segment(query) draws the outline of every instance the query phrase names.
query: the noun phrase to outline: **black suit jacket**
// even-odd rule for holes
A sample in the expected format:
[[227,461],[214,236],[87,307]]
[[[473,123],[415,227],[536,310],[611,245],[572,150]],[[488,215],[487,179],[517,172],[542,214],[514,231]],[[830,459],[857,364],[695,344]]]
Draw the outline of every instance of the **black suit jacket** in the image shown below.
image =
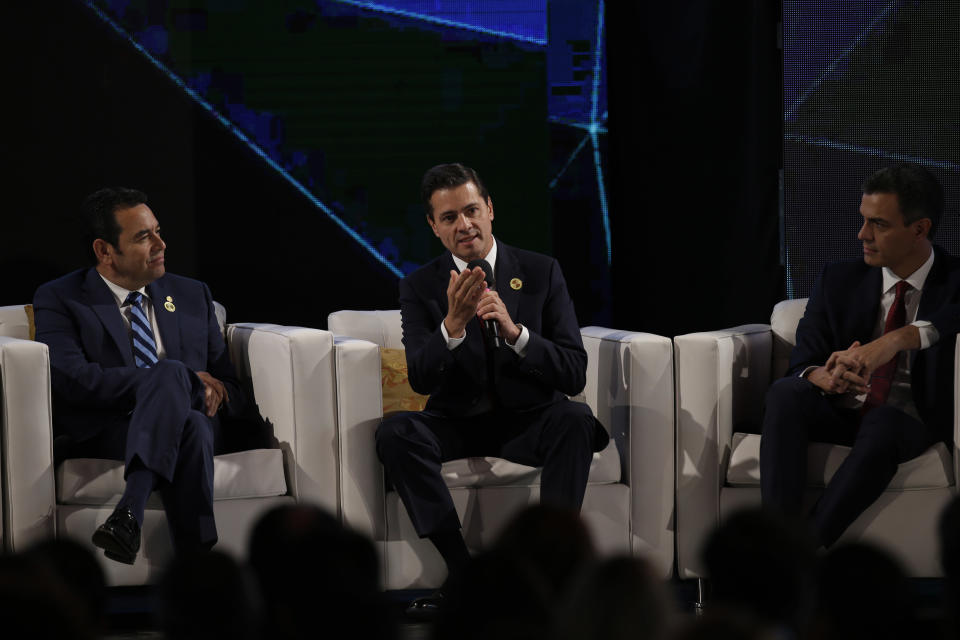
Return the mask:
[[[834,351],[846,349],[855,341],[870,343],[879,313],[882,282],[882,269],[868,266],[862,259],[828,264],[817,281],[797,330],[796,345],[792,352],[787,375],[797,375],[809,366],[823,365]],[[920,416],[927,425],[933,426],[945,441],[952,442],[954,382],[954,351],[957,333],[960,329],[960,260],[935,245],[935,259],[924,285],[916,319],[930,321],[939,333],[939,341],[927,349],[910,352],[913,399]]]
[[[578,393],[584,388],[587,361],[573,305],[557,260],[543,255],[514,248],[497,240],[496,288],[514,322],[522,323],[529,331],[529,341],[522,359],[506,344],[494,352],[492,369],[495,391],[502,408],[517,411],[536,408]],[[488,357],[479,320],[474,319],[468,324],[466,339],[457,349],[449,350],[440,328],[447,311],[447,289],[450,271],[456,269],[450,252],[445,253],[399,282],[403,335],[410,383],[414,390],[430,396],[426,409],[452,416],[468,415],[487,393]],[[606,439],[606,432],[600,425],[597,439]],[[520,283],[518,288],[511,287],[511,282]]]
[[[92,268],[73,272],[38,288],[34,300],[36,339],[49,345],[54,406],[54,434],[70,436],[76,443],[94,437],[107,424],[126,418],[133,408],[136,390],[148,371],[135,367],[129,335],[113,295],[96,270]],[[145,287],[152,302],[167,359],[179,360],[192,371],[206,371],[224,383],[230,398],[227,408],[232,414],[242,408],[244,399],[217,322],[210,291],[204,283],[177,275],[167,274]],[[203,383],[194,375],[194,392],[202,397]],[[176,309],[172,312],[163,307],[169,297]]]

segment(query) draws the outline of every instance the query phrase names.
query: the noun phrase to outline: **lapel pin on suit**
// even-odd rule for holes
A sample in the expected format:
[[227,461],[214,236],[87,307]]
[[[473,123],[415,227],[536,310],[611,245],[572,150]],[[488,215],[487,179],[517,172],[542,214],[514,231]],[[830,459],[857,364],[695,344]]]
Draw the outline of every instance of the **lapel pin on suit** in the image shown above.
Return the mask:
[[174,312],[176,308],[173,302],[172,296],[166,296],[166,301],[164,304],[164,308],[169,312]]
[[510,287],[514,290],[520,290],[522,287],[522,281],[518,278],[512,278],[510,281]]

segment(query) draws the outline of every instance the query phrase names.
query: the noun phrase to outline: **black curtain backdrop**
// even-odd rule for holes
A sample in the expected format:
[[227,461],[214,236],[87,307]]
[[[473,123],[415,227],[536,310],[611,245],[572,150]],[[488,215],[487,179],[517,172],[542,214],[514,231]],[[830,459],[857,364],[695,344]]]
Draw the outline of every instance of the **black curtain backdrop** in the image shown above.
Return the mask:
[[780,3],[772,1],[732,2],[693,0],[684,3],[610,2],[607,6],[610,94],[610,181],[613,246],[613,302],[615,327],[670,336],[755,322],[768,322],[772,306],[784,296],[784,275],[780,265],[778,176],[781,163],[781,56],[778,43]]
[[[38,284],[83,265],[86,257],[72,219],[83,196],[102,185],[124,184],[145,190],[169,240],[168,269],[207,281],[234,321],[261,321],[324,327],[329,311],[397,307],[396,278],[372,258],[154,68],[78,3],[62,0],[49,3],[16,3],[6,10],[3,67],[7,81],[8,129],[3,156],[5,207],[0,244],[0,305],[28,302]],[[607,2],[610,115],[606,167],[613,240],[612,284],[608,294],[592,282],[596,252],[577,249],[585,235],[573,208],[558,208],[553,221],[555,248],[572,283],[580,315],[589,320],[612,302],[612,327],[669,335],[768,320],[772,305],[785,296],[779,259],[777,182],[781,153],[780,53],[777,44],[779,2],[727,3],[698,0],[687,4]],[[498,180],[498,206],[522,201],[525,184],[505,198],[508,179]],[[523,246],[523,238],[505,240]]]
[[204,280],[228,312],[228,320],[325,327],[327,314],[338,309],[396,308],[398,280],[288,184],[148,62],[76,1],[16,5],[6,23],[4,69],[17,91],[6,96],[13,109],[4,174],[7,202],[0,242],[0,305],[30,302],[37,285],[86,264],[87,248],[80,244],[76,215],[83,196],[106,185],[132,186],[147,192],[168,244],[167,267],[171,272]]

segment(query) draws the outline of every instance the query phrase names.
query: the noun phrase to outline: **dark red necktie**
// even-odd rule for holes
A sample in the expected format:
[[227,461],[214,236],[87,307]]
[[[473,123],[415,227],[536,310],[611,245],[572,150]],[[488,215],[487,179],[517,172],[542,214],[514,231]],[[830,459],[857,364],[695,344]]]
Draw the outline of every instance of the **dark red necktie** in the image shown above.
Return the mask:
[[[870,379],[870,389],[862,409],[862,415],[876,407],[885,404],[890,391],[896,370],[899,353],[887,362],[876,369]],[[906,280],[900,280],[896,286],[895,299],[887,315],[884,330],[884,334],[903,327],[906,321],[905,294],[910,285]]]

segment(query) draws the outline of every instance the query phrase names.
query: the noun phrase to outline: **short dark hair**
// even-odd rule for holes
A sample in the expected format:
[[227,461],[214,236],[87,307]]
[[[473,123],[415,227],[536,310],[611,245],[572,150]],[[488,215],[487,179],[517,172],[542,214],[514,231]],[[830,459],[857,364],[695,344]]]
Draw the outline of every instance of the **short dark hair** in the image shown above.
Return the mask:
[[904,224],[911,224],[922,218],[930,218],[931,224],[927,239],[932,239],[939,225],[944,207],[944,190],[933,174],[921,166],[908,164],[900,164],[882,168],[875,172],[864,181],[862,188],[864,194],[889,193],[897,195],[899,207],[904,219]]
[[98,190],[86,197],[81,206],[81,210],[85,231],[83,239],[87,247],[91,252],[93,263],[97,264],[97,258],[92,249],[93,242],[97,239],[102,239],[116,248],[122,230],[116,219],[116,211],[147,203],[147,195],[139,190],[121,187],[109,187]]
[[424,174],[421,184],[421,197],[429,217],[433,214],[430,200],[434,192],[438,190],[457,187],[472,181],[485,203],[489,199],[489,193],[475,170],[460,163],[451,163],[434,166]]

